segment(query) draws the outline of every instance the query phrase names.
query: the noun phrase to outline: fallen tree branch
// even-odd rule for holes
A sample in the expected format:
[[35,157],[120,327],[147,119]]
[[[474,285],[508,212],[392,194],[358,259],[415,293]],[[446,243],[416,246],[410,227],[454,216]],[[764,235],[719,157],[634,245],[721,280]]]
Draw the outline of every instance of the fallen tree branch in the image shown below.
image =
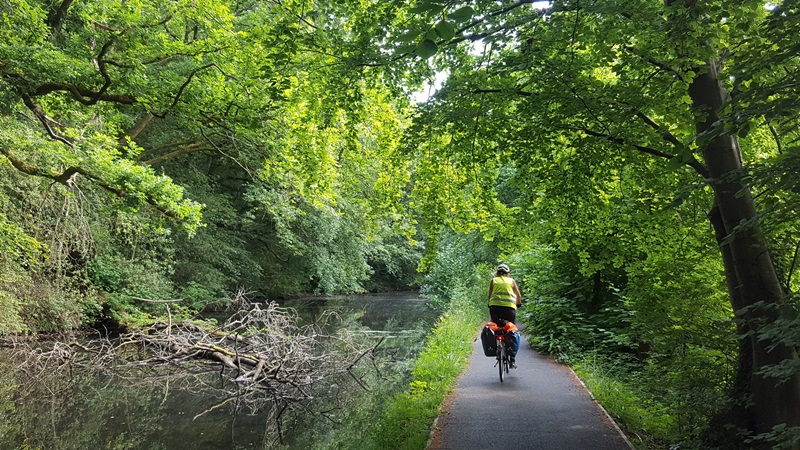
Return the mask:
[[[372,371],[383,337],[376,344],[373,337],[343,329],[334,335],[323,334],[320,323],[300,327],[296,313],[273,303],[250,303],[241,291],[234,302],[239,306],[228,319],[218,325],[196,321],[158,322],[125,334],[113,340],[106,336],[84,341],[72,338],[65,344],[55,343],[49,351],[31,347],[20,349],[26,356],[16,369],[22,371],[27,379],[41,380],[42,386],[54,386],[48,379],[56,374],[102,372],[105,379],[117,378],[147,387],[159,386],[159,400],[163,403],[172,389],[195,393],[214,400],[194,415],[195,419],[224,408],[248,414],[258,414],[264,417],[270,433],[280,433],[281,422],[288,412],[327,416],[336,405],[345,406],[347,398],[337,399],[345,382],[369,391],[365,371]],[[63,395],[70,386],[63,382],[57,387],[46,387],[53,396]],[[136,298],[168,306],[179,299],[157,300]],[[335,314],[325,314],[323,321],[334,321]],[[325,403],[315,403],[314,399],[325,399]]]

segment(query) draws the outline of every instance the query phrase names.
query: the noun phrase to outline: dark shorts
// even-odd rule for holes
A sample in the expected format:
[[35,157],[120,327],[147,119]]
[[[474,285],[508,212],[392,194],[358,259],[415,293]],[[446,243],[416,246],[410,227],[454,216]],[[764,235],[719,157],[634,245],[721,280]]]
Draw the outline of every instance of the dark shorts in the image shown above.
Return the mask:
[[497,323],[499,318],[509,322],[516,324],[516,318],[517,310],[514,308],[502,306],[489,306],[490,317],[493,322]]

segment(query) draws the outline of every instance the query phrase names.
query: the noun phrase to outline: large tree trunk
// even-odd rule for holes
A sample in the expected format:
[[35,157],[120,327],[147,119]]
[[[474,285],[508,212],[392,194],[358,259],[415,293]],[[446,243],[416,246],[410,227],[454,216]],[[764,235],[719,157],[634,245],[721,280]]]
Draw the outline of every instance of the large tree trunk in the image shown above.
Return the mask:
[[[731,392],[733,399],[730,410],[722,414],[724,421],[730,421],[739,428],[750,430],[755,428],[753,421],[754,417],[750,410],[749,400],[752,396],[751,387],[751,380],[753,369],[753,345],[750,336],[751,329],[745,321],[738,321],[736,325],[739,338],[738,359],[738,365]],[[740,286],[734,267],[734,261],[730,246],[723,243],[728,234],[721,217],[719,207],[715,204],[708,216],[714,230],[716,239],[723,259],[727,287],[734,312],[740,310],[745,306],[741,293]]]
[[[726,276],[733,306],[737,311],[760,302],[770,305],[779,304],[785,296],[760,226],[754,226],[736,232],[735,238],[722,250]],[[752,354],[752,365],[749,376],[751,394],[753,402],[751,412],[756,432],[770,431],[774,425],[784,423],[794,426],[800,425],[800,374],[781,384],[775,379],[763,377],[757,374],[760,369],[787,360],[798,360],[798,354],[793,348],[760,339],[752,332],[749,337]],[[736,136],[716,135],[703,150],[703,156],[710,175],[721,222],[725,235],[729,235],[739,223],[756,219],[755,203],[749,190],[733,177],[725,177],[742,169],[742,157]],[[719,81],[718,67],[715,61],[710,61],[690,85],[689,92],[696,110],[708,115],[696,125],[698,134],[710,132],[718,119],[716,113],[727,98],[727,92]],[[774,322],[776,314],[773,309],[760,308],[743,315],[748,330],[757,330],[761,324]],[[739,369],[747,370],[746,364]]]

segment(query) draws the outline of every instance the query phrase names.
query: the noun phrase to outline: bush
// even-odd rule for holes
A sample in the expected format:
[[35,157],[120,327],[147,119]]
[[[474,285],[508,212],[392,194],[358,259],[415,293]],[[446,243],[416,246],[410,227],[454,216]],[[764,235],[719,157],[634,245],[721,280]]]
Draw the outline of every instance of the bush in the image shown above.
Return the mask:
[[22,303],[8,292],[0,291],[0,336],[25,333],[29,330],[21,317]]

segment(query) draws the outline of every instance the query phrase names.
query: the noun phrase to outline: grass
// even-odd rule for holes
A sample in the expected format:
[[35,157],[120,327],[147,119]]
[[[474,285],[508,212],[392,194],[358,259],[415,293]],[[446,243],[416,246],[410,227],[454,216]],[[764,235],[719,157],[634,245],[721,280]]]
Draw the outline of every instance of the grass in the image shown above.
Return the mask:
[[638,448],[647,449],[665,448],[666,442],[670,442],[675,436],[675,420],[664,405],[642,397],[636,393],[634,388],[606,371],[601,365],[597,365],[587,361],[572,364],[572,368],[584,383],[595,398],[623,427],[627,436]]

